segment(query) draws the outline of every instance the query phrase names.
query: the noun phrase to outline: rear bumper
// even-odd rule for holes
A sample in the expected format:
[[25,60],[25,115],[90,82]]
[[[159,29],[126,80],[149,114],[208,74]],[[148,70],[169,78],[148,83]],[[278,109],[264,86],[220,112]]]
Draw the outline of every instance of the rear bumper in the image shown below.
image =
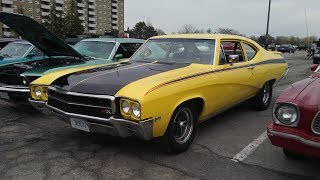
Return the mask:
[[8,102],[17,103],[27,104],[28,103],[28,99],[30,96],[30,92],[29,87],[19,86],[0,86],[0,99]]
[[270,124],[267,129],[269,138],[272,144],[276,146],[309,156],[320,157],[320,136],[313,134],[315,135],[308,134],[296,128],[292,128],[280,126],[278,125]]
[[124,137],[128,137],[132,136],[137,137],[144,140],[151,140],[153,137],[153,119],[143,120],[144,121],[135,122],[123,119],[119,119],[112,117],[108,119],[101,118],[81,115],[65,112],[58,109],[47,104],[46,105],[47,109],[51,111],[51,115],[52,115],[69,124],[71,124],[70,119],[71,118],[79,119],[85,122],[89,128],[90,132],[106,134],[114,136]]

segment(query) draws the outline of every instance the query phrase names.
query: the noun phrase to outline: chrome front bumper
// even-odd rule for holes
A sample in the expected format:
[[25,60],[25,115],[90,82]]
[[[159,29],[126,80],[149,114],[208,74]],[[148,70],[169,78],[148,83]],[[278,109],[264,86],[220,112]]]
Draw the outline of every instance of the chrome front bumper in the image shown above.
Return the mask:
[[89,128],[90,132],[106,134],[114,136],[124,137],[128,137],[132,136],[137,137],[144,140],[151,140],[153,137],[153,119],[150,119],[137,122],[127,120],[123,119],[118,119],[111,117],[108,119],[83,115],[70,113],[62,111],[56,108],[46,104],[47,110],[51,111],[51,115],[52,115],[71,125],[70,118],[74,118],[79,119],[85,121]]
[[46,102],[44,101],[37,101],[30,99],[29,98],[29,103],[36,109],[42,113],[46,115],[52,115],[53,111],[52,113],[52,110],[48,109],[46,105]]
[[30,96],[30,92],[29,87],[21,86],[0,86],[0,92],[6,94],[1,94],[0,99],[5,101],[19,103],[28,103],[28,99]]

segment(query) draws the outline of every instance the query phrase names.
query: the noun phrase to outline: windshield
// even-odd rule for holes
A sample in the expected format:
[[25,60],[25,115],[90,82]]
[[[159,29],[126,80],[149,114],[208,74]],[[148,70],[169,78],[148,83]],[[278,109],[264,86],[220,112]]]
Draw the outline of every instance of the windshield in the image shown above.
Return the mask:
[[215,45],[215,40],[190,39],[151,39],[143,45],[141,49],[137,51],[135,55],[130,59],[133,61],[159,61],[164,62],[185,63],[208,64],[212,64],[214,55]]
[[81,55],[94,58],[97,59],[109,59],[112,52],[116,44],[117,43],[112,42],[108,42],[92,41],[82,41],[78,43],[72,47],[81,54]]
[[32,46],[31,44],[19,43],[9,43],[9,44],[4,47],[4,48],[0,50],[0,56],[4,57],[5,58],[10,58],[14,57],[15,58],[19,57],[23,57],[28,51],[31,47]]

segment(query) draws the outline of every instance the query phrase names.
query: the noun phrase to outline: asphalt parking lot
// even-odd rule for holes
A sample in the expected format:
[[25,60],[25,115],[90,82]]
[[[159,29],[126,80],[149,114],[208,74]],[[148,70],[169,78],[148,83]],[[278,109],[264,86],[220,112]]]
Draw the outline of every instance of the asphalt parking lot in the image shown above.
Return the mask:
[[[12,105],[4,102],[0,102],[0,179],[140,179],[320,179],[319,164],[317,160],[308,158],[286,158],[280,148],[272,146],[266,136],[266,125],[272,121],[271,114],[272,107],[266,111],[258,112],[251,109],[244,103],[200,125],[197,136],[192,146],[187,152],[177,155],[169,155],[161,151],[157,144],[152,141],[148,142],[132,139],[125,139],[103,135],[87,134],[74,129],[54,118],[45,116],[29,107]],[[311,74],[309,67],[312,61],[306,58],[306,52],[297,52],[293,54],[284,54],[290,66],[290,70],[287,77],[280,82],[274,89],[274,101],[289,84],[307,77]]]

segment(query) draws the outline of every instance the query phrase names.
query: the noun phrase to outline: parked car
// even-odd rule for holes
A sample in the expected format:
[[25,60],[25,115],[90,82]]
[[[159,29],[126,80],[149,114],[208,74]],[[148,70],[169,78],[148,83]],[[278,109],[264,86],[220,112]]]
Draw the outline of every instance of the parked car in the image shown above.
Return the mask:
[[130,58],[129,62],[106,68],[97,68],[69,74],[54,81],[47,91],[48,101],[46,105],[55,116],[68,123],[74,128],[88,132],[97,132],[122,137],[135,136],[145,140],[161,137],[163,145],[168,151],[178,153],[186,150],[192,142],[197,128],[196,124],[209,119],[216,114],[239,103],[249,99],[252,105],[258,110],[266,110],[271,102],[273,84],[285,76],[288,66],[279,52],[269,52],[253,41],[244,37],[228,35],[166,35],[151,38]]
[[28,99],[30,96],[29,86],[32,81],[48,73],[63,70],[70,68],[75,68],[99,66],[103,66],[107,64],[115,62],[121,59],[130,57],[133,52],[129,49],[125,49],[127,43],[129,44],[141,44],[145,41],[141,40],[129,39],[125,41],[118,39],[102,39],[98,38],[94,39],[87,39],[80,42],[74,46],[74,49],[58,38],[37,22],[28,17],[9,13],[0,12],[0,21],[8,26],[35,46],[45,55],[41,56],[38,56],[33,53],[31,57],[21,58],[15,61],[11,61],[5,64],[1,64],[4,60],[0,62],[0,99],[11,102],[18,103],[28,103]]
[[0,41],[0,50],[8,44],[8,43],[20,40],[21,39],[11,38],[1,38]]
[[319,50],[312,56],[313,62],[315,64],[320,64],[320,50]]
[[307,51],[308,50],[308,46],[304,45],[299,45],[298,48],[298,50],[303,51],[301,50]]
[[295,53],[295,48],[290,44],[282,44],[276,49],[279,51],[283,53],[287,53],[285,52],[291,53]]
[[273,145],[283,148],[284,153],[289,156],[297,154],[302,154],[310,156],[320,157],[320,93],[319,95],[320,87],[320,65],[311,65],[311,70],[315,72],[308,78],[293,84],[282,93],[277,100],[273,112],[273,118],[274,122],[268,126],[268,135]]

